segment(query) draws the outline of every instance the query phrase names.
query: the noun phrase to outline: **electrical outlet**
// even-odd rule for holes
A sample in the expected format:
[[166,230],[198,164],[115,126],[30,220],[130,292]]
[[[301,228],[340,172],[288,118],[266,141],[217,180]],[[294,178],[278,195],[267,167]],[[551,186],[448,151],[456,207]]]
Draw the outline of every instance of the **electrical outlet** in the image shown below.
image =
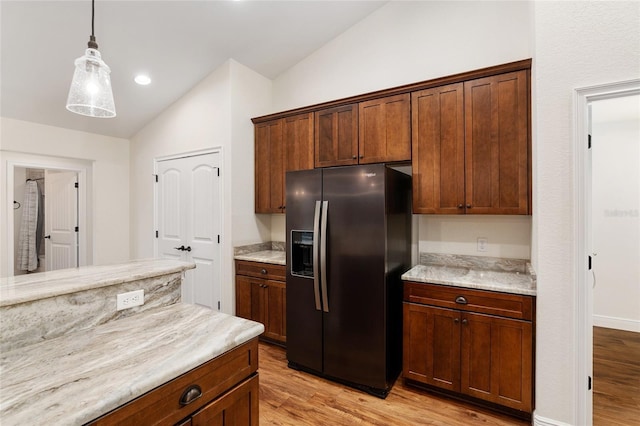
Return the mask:
[[488,239],[485,237],[481,237],[477,238],[477,251],[480,252],[486,252],[488,247]]
[[125,293],[117,294],[117,310],[122,310],[138,306],[144,305],[144,291],[145,290],[141,289]]

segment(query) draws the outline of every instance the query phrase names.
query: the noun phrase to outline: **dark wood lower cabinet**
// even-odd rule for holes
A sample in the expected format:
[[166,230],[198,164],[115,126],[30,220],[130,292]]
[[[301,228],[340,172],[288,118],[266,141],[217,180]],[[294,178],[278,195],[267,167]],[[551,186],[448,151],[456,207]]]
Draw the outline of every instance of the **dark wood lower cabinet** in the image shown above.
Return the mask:
[[264,264],[258,262],[236,261],[236,315],[245,318],[262,323],[266,329],[260,338],[283,346],[286,342],[286,284],[284,280],[284,266],[280,265]]
[[[505,300],[515,304],[514,295],[503,295],[496,292],[493,305],[491,292],[464,289],[464,300],[483,300],[484,306],[462,305],[461,309],[452,309],[434,305],[442,304],[447,306],[458,298],[455,291],[441,291],[450,287],[416,283],[405,283],[405,300],[403,308],[404,335],[403,362],[403,376],[409,383],[422,384],[462,396],[472,398],[474,402],[483,401],[530,415],[533,409],[533,310],[525,309],[525,318],[511,318],[473,312],[470,309],[491,310],[504,306]],[[406,301],[417,294],[423,285],[430,287],[433,306]],[[532,305],[532,296],[516,296],[523,298],[523,306]],[[514,316],[523,317],[522,313],[513,309]],[[441,300],[433,295],[443,295]],[[452,300],[446,300],[450,292]]]
[[[90,426],[111,425],[125,426],[130,425],[215,425],[258,426],[258,339],[255,338],[180,376],[89,423]],[[190,398],[185,397],[190,390],[194,396]]]
[[231,390],[215,401],[209,404],[192,416],[190,423],[185,423],[194,426],[224,426],[239,425],[256,426],[259,424],[258,413],[258,395],[259,389],[257,375],[248,379]]

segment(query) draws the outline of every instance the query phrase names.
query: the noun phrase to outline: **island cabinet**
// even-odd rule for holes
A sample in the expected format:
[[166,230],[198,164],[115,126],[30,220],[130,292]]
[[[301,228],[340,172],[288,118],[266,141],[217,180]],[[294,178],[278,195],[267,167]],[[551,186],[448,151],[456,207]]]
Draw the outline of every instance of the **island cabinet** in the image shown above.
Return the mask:
[[474,402],[489,402],[493,408],[504,407],[523,417],[530,416],[533,408],[533,372],[534,298],[529,296],[468,289],[432,284],[404,282],[403,320],[403,376],[409,384],[425,385],[433,389],[442,389],[453,395],[469,398]]
[[255,129],[255,213],[283,213],[285,209],[285,202],[286,172],[290,171],[310,169],[314,168],[313,113],[306,113],[256,124]]
[[282,345],[286,344],[286,297],[285,266],[256,262],[236,260],[236,315],[240,317],[253,320],[264,324],[265,332],[260,336],[263,340]]
[[258,389],[258,348],[257,337],[248,342],[229,351],[126,404],[119,408],[89,423],[91,426],[114,425],[165,425],[169,424],[186,425],[238,425],[255,426],[259,424],[258,414],[259,410]]
[[520,70],[412,92],[412,132],[413,206],[414,213],[425,214],[530,214],[531,180],[530,163],[530,86],[528,70]]
[[322,110],[315,112],[315,168],[334,166],[406,161],[411,159],[411,109],[410,95],[405,93]]

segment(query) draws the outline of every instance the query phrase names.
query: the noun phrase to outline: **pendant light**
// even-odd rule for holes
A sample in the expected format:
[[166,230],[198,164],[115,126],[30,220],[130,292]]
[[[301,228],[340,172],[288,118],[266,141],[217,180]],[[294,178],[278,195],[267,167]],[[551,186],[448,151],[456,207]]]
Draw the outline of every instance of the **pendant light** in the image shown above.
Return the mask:
[[111,118],[116,116],[110,77],[110,69],[101,58],[94,34],[94,0],[92,0],[91,34],[85,54],[75,60],[75,69],[68,96],[66,107],[69,111],[86,116],[104,118]]

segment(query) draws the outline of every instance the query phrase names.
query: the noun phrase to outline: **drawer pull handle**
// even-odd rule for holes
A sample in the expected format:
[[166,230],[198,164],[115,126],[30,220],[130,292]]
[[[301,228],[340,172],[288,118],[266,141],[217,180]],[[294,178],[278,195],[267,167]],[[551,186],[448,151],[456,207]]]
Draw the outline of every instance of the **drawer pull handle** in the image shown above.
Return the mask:
[[468,303],[467,299],[463,296],[458,296],[455,300],[456,303],[459,304],[466,305]]
[[263,274],[267,274],[267,270],[266,269],[262,269],[261,272]]
[[182,394],[179,402],[181,406],[185,406],[191,403],[202,396],[201,388],[197,385],[192,385],[185,390]]

